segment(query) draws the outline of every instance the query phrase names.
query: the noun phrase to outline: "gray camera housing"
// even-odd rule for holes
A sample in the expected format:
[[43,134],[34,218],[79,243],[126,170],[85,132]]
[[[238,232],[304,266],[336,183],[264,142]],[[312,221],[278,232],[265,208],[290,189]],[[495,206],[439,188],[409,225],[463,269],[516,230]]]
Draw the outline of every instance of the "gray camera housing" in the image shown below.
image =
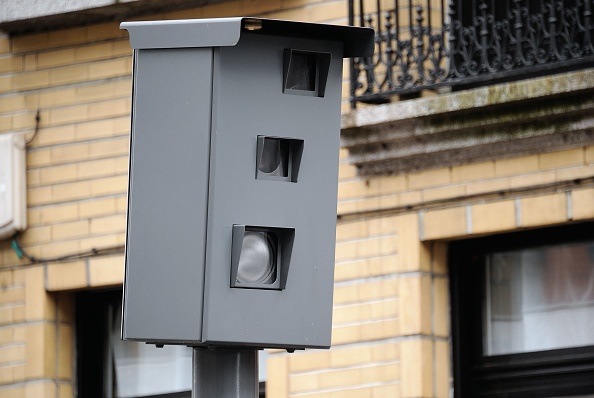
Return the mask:
[[[372,55],[374,32],[370,29],[250,18],[137,22],[121,23],[121,27],[128,30],[134,53],[132,118],[122,339],[159,344],[301,349],[329,347],[331,340],[338,162],[343,57]],[[270,230],[279,247],[277,281],[269,286],[242,286],[231,278],[245,228]],[[262,155],[265,139],[286,158],[286,167],[268,172]]]

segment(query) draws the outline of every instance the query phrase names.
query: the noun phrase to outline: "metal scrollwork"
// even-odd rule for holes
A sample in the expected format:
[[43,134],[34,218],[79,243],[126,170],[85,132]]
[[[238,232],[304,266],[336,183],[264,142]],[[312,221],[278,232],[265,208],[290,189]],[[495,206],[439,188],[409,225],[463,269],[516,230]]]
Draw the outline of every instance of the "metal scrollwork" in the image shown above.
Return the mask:
[[355,59],[351,65],[351,95],[353,108],[358,101],[374,103],[388,102],[392,95],[405,95],[443,86],[454,87],[506,79],[517,79],[544,72],[551,73],[565,70],[576,65],[593,65],[594,55],[592,11],[594,0],[449,0],[446,5],[443,0],[408,1],[394,0],[392,8],[380,8],[387,2],[376,0],[375,10],[365,10],[366,1],[349,0],[350,21],[353,26],[358,15],[359,26],[370,26],[376,30],[376,51],[373,57]]

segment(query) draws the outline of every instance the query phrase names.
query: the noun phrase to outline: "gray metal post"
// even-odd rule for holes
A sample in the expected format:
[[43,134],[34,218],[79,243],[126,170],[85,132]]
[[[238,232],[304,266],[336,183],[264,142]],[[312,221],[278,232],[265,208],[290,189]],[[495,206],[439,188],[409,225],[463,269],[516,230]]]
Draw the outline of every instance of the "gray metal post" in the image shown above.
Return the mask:
[[258,367],[258,351],[254,349],[234,349],[220,348],[216,349],[194,348],[192,362],[193,373],[192,378],[192,398],[257,398],[259,386]]

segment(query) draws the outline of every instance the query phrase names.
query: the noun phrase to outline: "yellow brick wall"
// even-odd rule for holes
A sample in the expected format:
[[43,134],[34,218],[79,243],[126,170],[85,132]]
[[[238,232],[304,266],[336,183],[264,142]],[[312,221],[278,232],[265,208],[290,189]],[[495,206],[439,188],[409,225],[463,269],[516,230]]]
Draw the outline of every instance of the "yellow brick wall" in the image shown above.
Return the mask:
[[[27,172],[28,228],[20,240],[29,255],[39,258],[53,258],[85,252],[91,249],[116,248],[119,253],[124,242],[130,97],[131,89],[131,57],[126,35],[114,23],[95,27],[70,29],[1,39],[0,70],[0,133],[17,132],[32,138],[36,125],[35,117],[38,110],[40,118],[38,134],[27,149]],[[72,289],[120,284],[123,273],[122,256],[92,257],[83,260],[34,264],[25,259],[18,259],[7,240],[0,243],[0,329],[3,337],[0,341],[0,397],[73,397],[74,363],[74,327],[72,295],[61,291]],[[113,275],[105,276],[105,270],[110,270]]]
[[[291,354],[274,353],[270,361],[270,393],[272,397],[298,396],[343,398],[352,397],[450,397],[451,382],[449,334],[449,300],[447,268],[447,240],[594,219],[594,145],[574,149],[390,176],[363,178],[357,176],[355,167],[349,163],[346,150],[341,151],[336,255],[335,296],[332,349],[328,352]],[[339,354],[343,362],[334,360]]]
[[[268,362],[268,397],[449,397],[450,384],[448,289],[445,240],[594,218],[594,189],[591,184],[574,185],[572,181],[594,176],[594,145],[583,148],[406,174],[360,179],[345,150],[341,152],[336,258],[336,273],[333,348],[327,351],[308,351],[291,354],[275,351]],[[27,163],[29,227],[20,240],[26,251],[37,258],[57,258],[96,249],[109,249],[109,254],[37,264],[17,258],[8,241],[0,242],[0,397],[72,397],[75,389],[73,295],[72,291],[122,285],[125,224],[131,72],[131,53],[126,32],[118,30],[118,22],[14,37],[0,36],[0,133],[17,132],[33,137],[36,111],[40,111],[40,130],[28,149]],[[347,19],[347,4],[342,0],[241,0],[159,15],[153,18],[200,18],[244,15],[345,24]],[[343,101],[343,110],[348,110],[348,100]]]
[[[110,23],[10,37],[5,35],[0,36],[0,133],[20,132],[31,138],[36,127],[36,112],[40,115],[39,132],[27,149],[28,230],[19,238],[26,252],[36,258],[53,259],[97,249],[110,254],[36,264],[18,258],[7,241],[0,242],[0,397],[73,397],[74,387],[73,290],[121,286],[123,278],[123,247],[125,236],[125,220],[131,96],[131,52],[126,31],[119,30],[119,21]],[[189,10],[150,16],[151,19],[206,18],[246,15],[330,23],[347,24],[347,4],[342,0],[245,0],[225,2]]]
[[357,177],[355,166],[349,164],[346,149],[341,152],[336,255],[335,302],[333,325],[333,348],[327,352],[291,354],[274,353],[271,357],[269,390],[272,397],[300,396],[313,397],[449,397],[451,375],[449,337],[449,299],[446,256],[446,240],[594,219],[594,183],[587,179],[594,177],[594,145],[575,149],[398,175],[365,179]]

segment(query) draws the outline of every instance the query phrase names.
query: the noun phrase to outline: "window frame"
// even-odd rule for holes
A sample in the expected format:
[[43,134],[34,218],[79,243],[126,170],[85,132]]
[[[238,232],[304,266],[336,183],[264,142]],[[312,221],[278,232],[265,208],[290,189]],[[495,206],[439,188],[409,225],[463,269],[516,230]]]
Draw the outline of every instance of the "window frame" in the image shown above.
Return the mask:
[[[111,380],[106,362],[112,360],[109,354],[109,337],[111,332],[106,321],[109,308],[121,309],[122,288],[94,291],[81,291],[76,294],[75,318],[76,322],[76,354],[77,396],[88,398],[102,398],[111,395],[109,384]],[[190,398],[191,390],[182,392],[168,393],[145,396],[141,398]]]
[[584,394],[594,394],[594,345],[533,352],[486,356],[483,352],[485,285],[486,257],[489,253],[540,246],[594,240],[594,223],[590,222],[483,237],[453,242],[449,246],[448,264],[450,279],[454,391],[454,398],[479,397],[499,398],[508,397],[554,397]]
[[[93,398],[104,398],[109,390],[107,376],[107,369],[105,361],[110,359],[107,353],[109,342],[109,334],[108,325],[104,322],[109,308],[121,308],[122,292],[121,288],[95,291],[83,291],[75,293],[76,347],[76,370],[77,384],[76,389],[78,397]],[[191,391],[178,392],[145,396],[141,398],[190,398]],[[265,398],[266,393],[266,381],[259,381],[258,398]]]

